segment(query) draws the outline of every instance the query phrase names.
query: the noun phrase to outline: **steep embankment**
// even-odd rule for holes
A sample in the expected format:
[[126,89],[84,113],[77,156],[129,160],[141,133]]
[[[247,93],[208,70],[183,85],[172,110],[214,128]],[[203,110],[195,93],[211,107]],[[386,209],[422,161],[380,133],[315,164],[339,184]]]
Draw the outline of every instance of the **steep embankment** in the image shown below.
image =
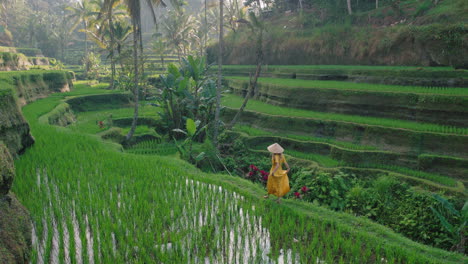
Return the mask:
[[[425,12],[417,12],[417,6],[402,6],[398,13],[392,11],[388,6],[368,12],[358,13],[351,15],[343,15],[345,21],[331,21],[326,15],[322,20],[320,4],[304,11],[304,16],[297,13],[280,14],[267,18],[265,23],[266,31],[264,35],[264,63],[275,65],[291,64],[296,65],[316,64],[377,65],[413,65],[428,66],[447,65],[466,68],[468,64],[467,57],[460,54],[468,54],[468,28],[465,24],[467,14],[459,11],[468,8],[466,1],[443,1]],[[239,30],[227,36],[223,61],[227,64],[256,64],[256,42],[252,38],[252,31],[247,27],[241,27]],[[209,61],[216,61],[218,49],[216,45],[208,48],[208,55]]]
[[46,66],[50,65],[49,58],[43,56],[41,50],[32,48],[24,48],[8,47],[0,46],[0,71],[15,71],[28,70],[32,66]]
[[31,232],[30,227],[29,214],[16,198],[13,193],[9,192],[14,179],[15,171],[13,161],[13,157],[19,155],[27,148],[33,144],[34,140],[30,133],[30,128],[21,111],[20,104],[25,104],[48,95],[53,92],[69,90],[72,85],[71,80],[71,76],[65,72],[55,71],[51,72],[41,71],[16,72],[0,73],[0,263],[28,263],[29,255],[31,244]]
[[44,97],[53,92],[69,91],[72,86],[71,75],[62,71],[25,71],[23,72],[10,72],[0,73],[0,138],[8,148],[13,155],[20,154],[34,142],[29,132],[29,127],[22,114],[19,107],[40,98]]

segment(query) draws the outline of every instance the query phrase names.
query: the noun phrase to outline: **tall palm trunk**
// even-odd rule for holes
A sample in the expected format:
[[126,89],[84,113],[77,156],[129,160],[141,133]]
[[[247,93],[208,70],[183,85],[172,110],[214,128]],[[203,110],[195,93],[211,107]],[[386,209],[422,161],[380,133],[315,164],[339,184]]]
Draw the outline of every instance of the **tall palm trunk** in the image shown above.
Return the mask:
[[219,34],[219,43],[218,66],[218,76],[216,94],[216,105],[214,125],[214,129],[213,142],[216,148],[218,148],[218,138],[220,122],[220,103],[221,99],[222,79],[222,57],[224,48],[223,37],[223,4],[224,6],[223,0],[219,0],[220,7],[220,11]]
[[351,15],[352,14],[351,1],[352,0],[347,0],[347,2],[348,14]]
[[87,32],[87,23],[88,22],[84,21],[84,25],[85,43],[85,76],[89,75],[88,74],[89,69],[88,56],[88,49]]
[[258,89],[257,82],[260,75],[263,62],[263,27],[258,34],[256,51],[257,57],[256,59],[257,65],[254,77],[250,78],[249,85],[248,89],[243,102],[239,110],[234,117],[227,127],[228,130],[232,129],[240,117],[244,110],[250,98],[255,95],[258,96]]
[[114,83],[116,72],[116,65],[114,57],[115,44],[114,29],[113,21],[112,17],[112,13],[111,12],[109,19],[110,34],[111,44],[110,61],[111,59],[111,72],[110,89],[114,89]]
[[204,0],[204,18],[205,26],[204,31],[205,29],[204,35],[204,39],[202,47],[202,51],[201,56],[203,56],[206,51],[207,37],[208,32],[207,15],[207,0]]
[[126,141],[129,141],[132,137],[135,131],[137,124],[139,105],[139,92],[138,71],[138,47],[139,49],[138,43],[139,35],[138,37],[139,29],[137,28],[137,24],[135,21],[133,24],[133,38],[134,72],[134,99],[135,103],[134,110],[134,114],[130,131],[129,132],[126,137]]

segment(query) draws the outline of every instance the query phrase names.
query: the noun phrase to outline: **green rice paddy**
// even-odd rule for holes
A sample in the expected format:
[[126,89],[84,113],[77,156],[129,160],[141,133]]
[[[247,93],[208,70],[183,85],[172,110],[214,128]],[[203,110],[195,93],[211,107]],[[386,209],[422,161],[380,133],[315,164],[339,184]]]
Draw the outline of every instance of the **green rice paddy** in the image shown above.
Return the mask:
[[[37,142],[16,162],[17,174],[13,190],[25,206],[30,210],[33,221],[33,246],[32,263],[373,263],[463,263],[467,259],[460,255],[429,247],[413,242],[371,221],[342,213],[336,213],[314,205],[294,200],[285,200],[281,206],[259,198],[264,192],[262,187],[239,178],[216,174],[205,174],[179,159],[152,155],[137,155],[119,152],[112,143],[104,142],[93,136],[68,128],[55,127],[37,122],[40,116],[50,111],[67,96],[80,94],[81,89],[78,85],[73,93],[56,95],[30,104],[22,108]],[[146,148],[144,144],[135,147]],[[95,87],[95,92],[102,92]]]
[[[246,110],[258,112],[271,115],[306,118],[343,122],[347,122],[368,125],[372,125],[392,128],[403,129],[425,132],[451,134],[464,135],[468,135],[468,128],[462,128],[458,127],[424,123],[413,122],[393,119],[358,116],[340,114],[319,112],[285,107],[275,106],[256,100],[251,99],[248,103]],[[222,104],[225,106],[231,108],[239,108],[242,104],[244,98],[230,94],[223,97]]]
[[273,132],[256,128],[251,126],[240,125],[236,125],[233,129],[235,131],[242,132],[250,136],[279,136],[299,140],[303,141],[320,142],[326,143],[347,149],[354,150],[377,150],[377,148],[373,146],[361,145],[325,138],[314,137],[310,136],[293,134],[289,133],[283,133]]
[[[409,86],[393,85],[358,83],[339,81],[329,81],[307,80],[293,79],[271,78],[259,78],[259,84],[272,85],[277,87],[292,88],[328,89],[345,90],[381,92],[400,93],[426,94],[441,95],[464,96],[468,96],[468,89],[460,88],[436,87],[427,87]],[[249,77],[229,77],[228,80],[235,80],[249,82]]]

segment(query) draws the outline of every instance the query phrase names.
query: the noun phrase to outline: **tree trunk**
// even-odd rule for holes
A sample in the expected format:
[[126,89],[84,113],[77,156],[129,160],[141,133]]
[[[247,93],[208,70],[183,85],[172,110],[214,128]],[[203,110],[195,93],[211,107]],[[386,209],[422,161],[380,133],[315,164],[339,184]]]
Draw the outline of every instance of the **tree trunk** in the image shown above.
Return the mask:
[[257,83],[259,75],[260,76],[262,64],[263,62],[263,29],[261,29],[261,30],[258,37],[257,44],[257,65],[254,77],[249,82],[249,88],[243,102],[239,110],[234,117],[230,123],[227,127],[228,130],[232,129],[240,117],[246,106],[252,94],[257,94],[258,92]]
[[110,89],[114,89],[115,88],[114,85],[116,70],[115,62],[114,57],[114,48],[115,44],[113,24],[112,14],[111,12],[109,19],[109,23],[111,44],[110,61],[111,59],[111,72]]
[[351,1],[352,0],[347,0],[347,2],[348,14],[351,15],[352,14]]
[[85,39],[85,76],[89,75],[88,74],[89,69],[88,56],[88,50],[87,33],[87,25],[86,21],[84,21]]
[[205,26],[204,31],[205,29],[204,35],[204,39],[202,47],[202,52],[201,56],[204,56],[205,51],[206,53],[207,36],[208,32],[207,15],[207,0],[204,0],[204,18]]
[[126,136],[126,140],[127,142],[132,138],[136,128],[137,124],[139,105],[139,93],[138,72],[138,66],[139,68],[138,61],[138,43],[139,35],[138,37],[139,32],[136,25],[136,23],[134,20],[133,27],[133,32],[134,30],[133,36],[134,40],[133,38],[134,71],[134,98],[135,103],[134,110],[134,114],[130,131],[129,132]]
[[219,43],[218,66],[218,76],[216,94],[216,107],[215,112],[214,129],[213,142],[216,148],[218,148],[218,139],[220,120],[220,107],[221,109],[220,103],[221,99],[222,79],[222,57],[224,48],[223,39],[223,7],[224,5],[223,0],[219,1],[220,6],[220,10],[219,33]]
[[380,8],[379,7],[379,0],[376,0],[375,4],[376,2],[376,9]]

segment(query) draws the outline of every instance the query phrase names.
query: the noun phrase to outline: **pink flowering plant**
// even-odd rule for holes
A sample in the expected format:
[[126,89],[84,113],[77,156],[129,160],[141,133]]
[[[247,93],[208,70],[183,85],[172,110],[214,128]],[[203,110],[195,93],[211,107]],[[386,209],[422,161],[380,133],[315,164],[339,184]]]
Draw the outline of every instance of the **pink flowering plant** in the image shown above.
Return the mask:
[[261,170],[253,164],[249,166],[249,170],[245,177],[255,182],[260,182],[264,184],[265,184],[268,180],[269,173],[267,171]]

